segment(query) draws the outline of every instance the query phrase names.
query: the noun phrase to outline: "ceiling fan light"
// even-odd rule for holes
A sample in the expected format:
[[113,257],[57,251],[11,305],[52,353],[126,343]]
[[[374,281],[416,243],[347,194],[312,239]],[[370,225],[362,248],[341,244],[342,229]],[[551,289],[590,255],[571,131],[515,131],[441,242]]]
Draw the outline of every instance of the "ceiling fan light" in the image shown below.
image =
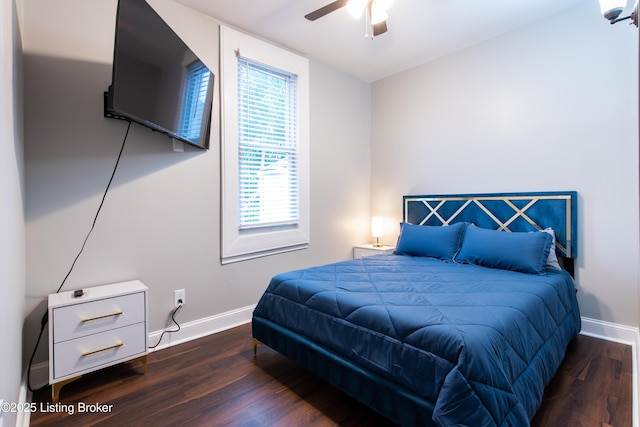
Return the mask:
[[374,25],[387,20],[388,16],[388,15],[385,10],[381,8],[376,6],[374,2],[371,8],[371,14],[370,19],[371,25]]
[[386,11],[387,10],[388,10],[393,6],[394,2],[394,0],[375,0],[376,6],[381,9]]
[[355,19],[360,19],[364,10],[365,10],[367,4],[367,0],[349,0],[346,6],[349,14]]

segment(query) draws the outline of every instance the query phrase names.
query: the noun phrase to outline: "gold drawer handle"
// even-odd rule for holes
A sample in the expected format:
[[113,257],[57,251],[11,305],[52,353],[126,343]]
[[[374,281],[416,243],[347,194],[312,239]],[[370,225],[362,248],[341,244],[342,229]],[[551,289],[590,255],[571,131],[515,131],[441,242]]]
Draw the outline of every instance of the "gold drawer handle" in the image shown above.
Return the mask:
[[123,314],[123,311],[120,310],[114,313],[101,316],[94,317],[90,318],[86,318],[82,319],[82,322],[88,322],[101,319],[112,317],[115,317]]
[[82,356],[84,357],[97,353],[113,349],[123,346],[123,343],[121,342],[117,344],[112,346],[97,350],[88,352],[82,352]]

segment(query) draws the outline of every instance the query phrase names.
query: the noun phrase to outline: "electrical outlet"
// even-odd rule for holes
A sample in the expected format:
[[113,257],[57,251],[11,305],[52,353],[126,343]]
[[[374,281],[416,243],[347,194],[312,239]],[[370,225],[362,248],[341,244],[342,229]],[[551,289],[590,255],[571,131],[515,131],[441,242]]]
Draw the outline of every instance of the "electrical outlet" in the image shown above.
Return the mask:
[[186,294],[185,289],[181,289],[179,290],[174,290],[174,307],[176,308],[180,305],[185,305],[186,301]]

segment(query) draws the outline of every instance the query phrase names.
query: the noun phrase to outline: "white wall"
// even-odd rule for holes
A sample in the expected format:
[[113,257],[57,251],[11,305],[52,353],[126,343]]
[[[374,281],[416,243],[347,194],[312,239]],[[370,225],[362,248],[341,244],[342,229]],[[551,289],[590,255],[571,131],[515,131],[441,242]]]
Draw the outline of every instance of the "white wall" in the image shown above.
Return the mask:
[[[368,240],[370,156],[369,143],[370,111],[370,85],[314,61],[311,62],[311,241],[309,249],[222,266],[220,262],[220,215],[219,88],[216,84],[211,147],[207,152],[185,146],[185,153],[173,153],[170,139],[133,124],[122,160],[94,232],[63,289],[67,290],[136,278],[149,286],[150,331],[157,331],[170,324],[168,316],[173,308],[173,290],[185,288],[187,304],[176,316],[182,324],[255,304],[274,274],[291,269],[350,258],[352,245]],[[88,232],[124,136],[127,123],[102,117],[102,94],[111,80],[116,1],[61,0],[57,1],[25,0],[25,110],[27,201],[27,335],[31,343],[46,303],[46,296],[57,289]],[[154,5],[198,53],[221,81],[218,66],[218,23],[171,0],[153,0]],[[46,340],[41,346],[36,362],[46,360]]]
[[[22,326],[24,314],[25,276],[24,213],[24,177],[22,129],[21,52],[21,42],[15,1],[2,1],[0,5],[0,91],[0,153],[0,233],[0,290],[4,303],[0,314],[0,399],[10,403],[19,403],[20,385],[23,371],[21,354],[22,344]],[[0,425],[15,425],[17,417],[16,413],[0,413]]]
[[395,235],[402,214],[400,201],[403,194],[423,194],[572,190],[579,191],[579,252],[577,276],[579,302],[583,316],[626,325],[638,326],[638,34],[638,29],[623,23],[612,26],[600,16],[597,2],[593,1],[507,34],[375,83],[372,92],[372,213],[386,216]]

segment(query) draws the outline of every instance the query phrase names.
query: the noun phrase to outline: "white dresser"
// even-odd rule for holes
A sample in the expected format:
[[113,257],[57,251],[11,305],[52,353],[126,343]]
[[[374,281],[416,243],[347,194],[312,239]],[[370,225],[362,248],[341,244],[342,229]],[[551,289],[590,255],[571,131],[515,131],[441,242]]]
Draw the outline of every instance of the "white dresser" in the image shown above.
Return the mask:
[[49,381],[52,387],[52,401],[57,404],[60,390],[64,385],[79,378],[84,374],[119,363],[129,361],[140,361],[146,374],[148,349],[147,302],[147,287],[137,280],[83,289],[83,296],[74,297],[74,290],[49,295],[48,302],[49,332]]

